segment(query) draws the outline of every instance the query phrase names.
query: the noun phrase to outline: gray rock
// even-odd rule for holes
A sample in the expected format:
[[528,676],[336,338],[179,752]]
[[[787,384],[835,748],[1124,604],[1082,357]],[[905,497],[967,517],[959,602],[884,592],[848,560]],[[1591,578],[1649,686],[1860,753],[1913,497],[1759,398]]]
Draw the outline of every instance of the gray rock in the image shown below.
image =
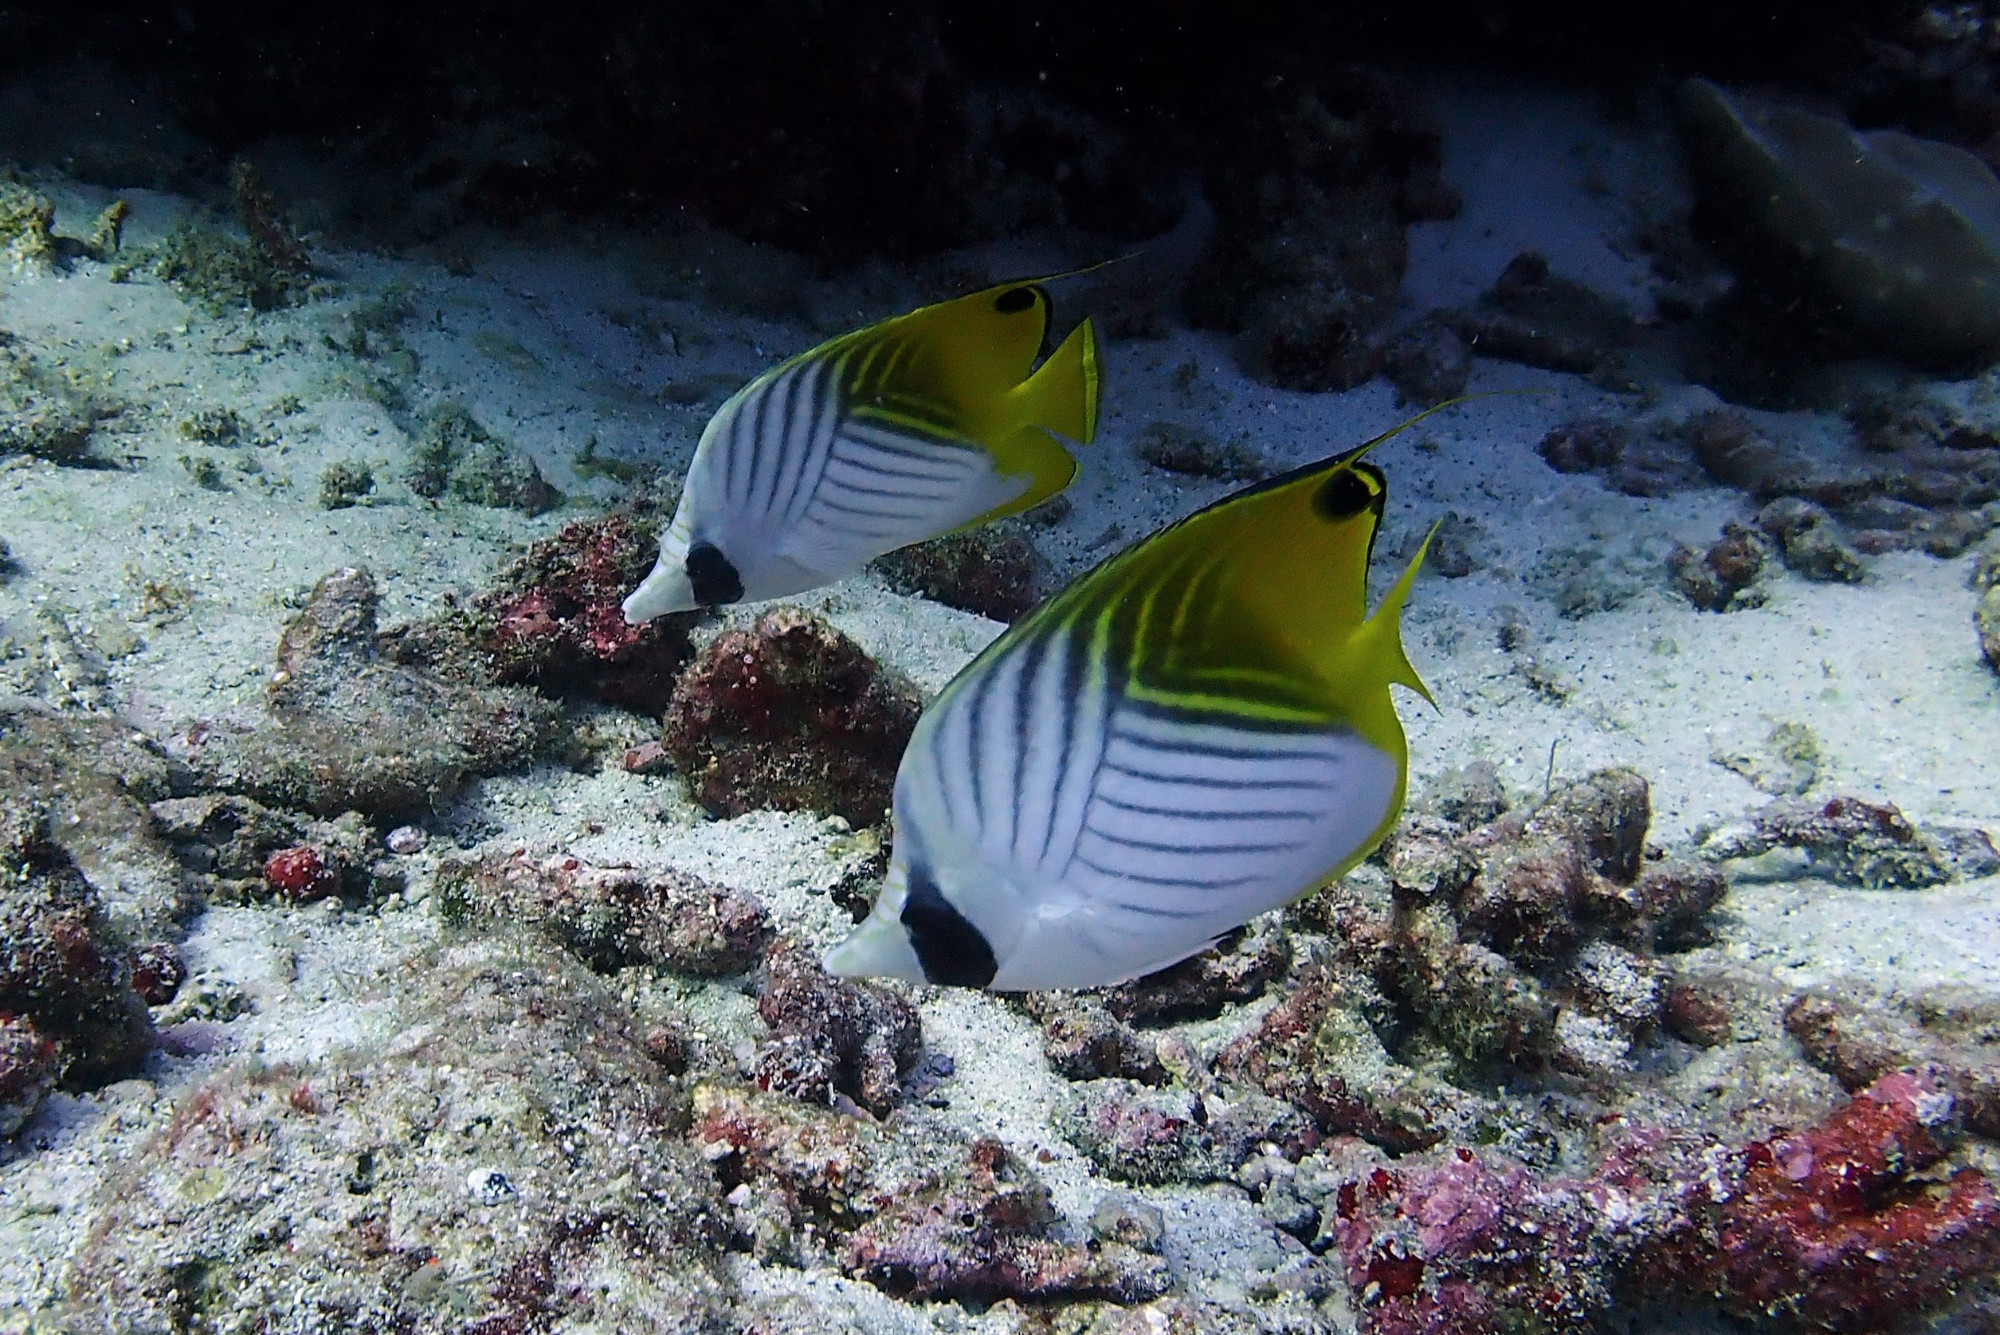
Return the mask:
[[1682,85],[1681,105],[1703,207],[1797,264],[1806,283],[1826,305],[1838,310],[1867,344],[1889,355],[1950,364],[2000,349],[2000,182],[1980,159],[1961,148],[1892,131],[1857,132],[1837,119],[1769,102],[1697,79]]

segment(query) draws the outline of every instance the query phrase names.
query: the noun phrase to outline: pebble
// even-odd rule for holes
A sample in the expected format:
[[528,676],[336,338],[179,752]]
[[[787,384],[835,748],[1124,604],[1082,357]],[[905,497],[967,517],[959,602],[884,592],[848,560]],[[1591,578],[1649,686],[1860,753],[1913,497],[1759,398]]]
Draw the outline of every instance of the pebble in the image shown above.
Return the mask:
[[481,1205],[490,1206],[497,1205],[517,1192],[510,1179],[498,1169],[486,1168],[475,1168],[469,1173],[466,1184],[469,1195]]
[[427,835],[421,828],[407,824],[393,830],[385,837],[385,846],[393,853],[406,856],[422,852],[428,843]]

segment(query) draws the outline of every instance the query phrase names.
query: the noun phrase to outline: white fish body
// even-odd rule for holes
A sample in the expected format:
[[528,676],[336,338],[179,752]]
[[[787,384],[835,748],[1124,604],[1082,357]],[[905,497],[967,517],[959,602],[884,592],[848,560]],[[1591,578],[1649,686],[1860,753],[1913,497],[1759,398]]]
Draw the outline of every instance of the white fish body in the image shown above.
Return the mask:
[[1088,441],[1094,432],[1098,383],[1096,334],[1087,320],[1030,376],[1049,318],[1048,297],[1032,284],[1013,284],[925,308],[831,341],[762,374],[725,403],[703,431],[655,569],[623,605],[630,623],[704,606],[787,596],[845,578],[881,554],[1031,505],[1066,486],[1076,465],[1055,436]]
[[891,872],[869,918],[827,956],[829,970],[1007,990],[1104,986],[1156,971],[1203,949],[1234,928],[1343,874],[1384,838],[1403,802],[1408,750],[1387,689],[1392,681],[1423,689],[1401,650],[1396,622],[1417,568],[1414,561],[1375,617],[1365,616],[1365,572],[1384,492],[1380,471],[1355,462],[1359,450],[1233,496],[1112,559],[1015,626],[954,680],[920,722],[897,775]]

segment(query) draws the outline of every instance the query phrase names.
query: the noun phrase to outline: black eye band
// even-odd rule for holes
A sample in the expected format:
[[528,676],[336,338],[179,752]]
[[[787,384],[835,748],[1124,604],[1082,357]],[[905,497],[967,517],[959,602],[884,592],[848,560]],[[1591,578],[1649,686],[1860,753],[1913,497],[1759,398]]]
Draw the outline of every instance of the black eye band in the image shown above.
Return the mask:
[[978,928],[947,900],[923,869],[913,864],[909,871],[905,901],[900,916],[927,980],[935,984],[982,988],[991,982],[997,971],[997,961],[988,942]]
[[697,603],[709,607],[734,603],[741,600],[745,590],[739,573],[718,548],[708,542],[697,542],[689,550],[684,567]]

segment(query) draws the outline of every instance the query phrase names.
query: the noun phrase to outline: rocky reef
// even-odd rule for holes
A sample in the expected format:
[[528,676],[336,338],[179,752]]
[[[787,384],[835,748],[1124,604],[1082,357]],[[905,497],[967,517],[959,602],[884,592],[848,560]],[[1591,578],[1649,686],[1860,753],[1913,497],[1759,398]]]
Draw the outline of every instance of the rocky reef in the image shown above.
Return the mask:
[[1957,146],[1892,130],[1857,133],[1836,119],[1692,79],[1682,90],[1680,102],[1691,143],[1689,159],[1702,192],[1697,225],[1739,257],[1738,271],[1754,278],[1756,290],[1738,298],[1738,306],[1774,309],[1787,302],[1810,302],[1812,312],[1788,311],[1783,322],[1795,330],[1816,321],[1835,327],[1854,346],[1948,368],[1961,366],[2000,348],[2000,238],[1992,226],[2000,203],[2000,183],[1979,157]]
[[759,807],[836,813],[857,826],[876,823],[887,813],[896,768],[922,706],[913,686],[876,664],[864,651],[823,621],[794,607],[765,612],[751,627],[719,635],[680,678],[667,711],[663,744],[697,801],[717,816],[734,816]]
[[543,697],[513,687],[467,687],[393,661],[378,641],[376,585],[368,571],[350,567],[324,577],[281,637],[267,698],[268,720],[249,730],[206,729],[185,739],[187,756],[208,786],[331,817],[348,810],[391,819],[421,813],[473,774],[501,772],[524,763],[550,740],[556,711]]
[[1189,281],[1186,306],[1196,323],[1236,334],[1240,364],[1267,383],[1303,390],[1345,389],[1369,379],[1380,368],[1396,292],[1407,262],[1406,222],[1416,218],[1450,218],[1460,203],[1439,176],[1440,138],[1424,122],[1408,92],[1378,73],[1350,66],[1315,75],[1300,74],[1287,97],[1247,104],[1228,135],[1233,150],[1212,166],[1204,192],[1217,213],[1215,233]]

